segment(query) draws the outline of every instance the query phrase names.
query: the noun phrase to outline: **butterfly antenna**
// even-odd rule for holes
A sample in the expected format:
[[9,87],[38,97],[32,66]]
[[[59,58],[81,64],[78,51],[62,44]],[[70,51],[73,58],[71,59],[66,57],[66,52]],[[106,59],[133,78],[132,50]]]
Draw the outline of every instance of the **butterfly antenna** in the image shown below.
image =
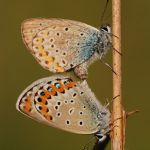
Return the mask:
[[104,60],[100,59],[100,61],[110,69],[111,69],[111,70],[114,74],[119,75],[113,70],[112,66],[111,66],[106,62]]
[[95,137],[92,137],[84,146],[82,150],[88,150],[89,145],[91,144]]
[[114,97],[110,100],[112,101],[108,101],[108,99],[106,99],[107,105],[106,103],[105,108],[108,108],[111,103],[118,97],[121,95],[118,95]]
[[109,1],[110,0],[106,0],[106,3],[104,9],[102,13],[101,19],[100,20],[102,24],[104,17],[104,16],[107,9],[107,8]]

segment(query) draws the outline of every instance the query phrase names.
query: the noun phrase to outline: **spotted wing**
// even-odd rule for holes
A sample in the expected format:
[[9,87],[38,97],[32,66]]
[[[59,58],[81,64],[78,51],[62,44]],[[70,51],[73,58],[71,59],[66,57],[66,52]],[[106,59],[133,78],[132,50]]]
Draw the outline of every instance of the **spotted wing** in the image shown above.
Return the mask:
[[36,120],[47,124],[54,127],[71,132],[75,133],[84,134],[88,134],[95,133],[99,130],[98,126],[100,121],[98,118],[99,111],[103,108],[102,107],[94,95],[89,88],[86,81],[80,82],[76,82],[71,79],[72,78],[61,76],[52,76],[54,77],[50,77],[39,80],[30,85],[26,90],[22,92],[18,99],[17,105],[16,105],[18,110],[22,112],[24,114]]
[[84,23],[79,22],[70,20],[62,19],[57,19],[53,18],[51,19],[31,19],[24,21],[21,28],[22,32],[22,36],[25,44],[30,50],[33,55],[37,60],[40,64],[41,66],[50,71],[55,72],[63,72],[72,68],[73,68],[78,65],[89,59],[93,54],[95,50],[95,48],[94,48],[97,43],[99,30],[95,28]]

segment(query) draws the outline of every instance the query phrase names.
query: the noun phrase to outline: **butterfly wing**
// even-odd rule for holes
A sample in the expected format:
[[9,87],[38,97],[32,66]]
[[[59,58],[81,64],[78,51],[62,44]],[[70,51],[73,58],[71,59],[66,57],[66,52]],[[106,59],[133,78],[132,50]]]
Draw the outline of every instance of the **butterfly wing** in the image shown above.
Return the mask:
[[95,133],[99,130],[98,126],[100,121],[98,118],[99,113],[103,106],[98,102],[96,98],[88,86],[86,81],[80,82],[74,82],[71,78],[62,76],[54,76],[39,80],[30,85],[26,90],[22,92],[18,99],[17,105],[17,109],[26,115],[36,120],[54,127],[71,132],[75,133],[84,134],[90,134]]
[[57,19],[54,18],[50,19],[31,19],[24,21],[21,28],[22,32],[22,36],[25,44],[29,49],[33,55],[37,60],[40,64],[41,66],[50,71],[55,72],[63,72],[72,68],[82,63],[88,59],[94,54],[95,50],[95,45],[97,44],[98,38],[99,30],[93,27],[81,22],[63,19]]

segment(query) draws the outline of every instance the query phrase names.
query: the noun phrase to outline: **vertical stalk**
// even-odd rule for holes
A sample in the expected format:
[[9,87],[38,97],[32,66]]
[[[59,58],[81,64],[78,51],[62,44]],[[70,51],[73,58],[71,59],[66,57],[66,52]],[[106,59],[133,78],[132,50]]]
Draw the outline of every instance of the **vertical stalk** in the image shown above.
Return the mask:
[[115,97],[118,95],[120,95],[113,101],[112,116],[113,127],[111,135],[111,142],[112,144],[111,149],[114,150],[124,150],[125,132],[125,113],[123,109],[122,102],[122,80],[121,61],[121,55],[119,54],[120,52],[121,54],[121,0],[112,0],[112,32],[114,36],[113,37],[113,48],[116,49],[119,53],[115,52],[117,51],[113,50],[113,69],[117,74],[117,75],[113,73],[113,97]]

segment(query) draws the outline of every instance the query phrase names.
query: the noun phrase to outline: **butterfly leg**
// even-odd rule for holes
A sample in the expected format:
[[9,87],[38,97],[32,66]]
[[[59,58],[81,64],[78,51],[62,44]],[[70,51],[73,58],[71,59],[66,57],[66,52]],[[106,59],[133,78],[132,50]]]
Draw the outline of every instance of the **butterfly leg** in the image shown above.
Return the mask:
[[87,63],[85,63],[87,62],[83,63],[75,67],[74,70],[75,74],[81,79],[87,79],[88,75],[87,67]]

